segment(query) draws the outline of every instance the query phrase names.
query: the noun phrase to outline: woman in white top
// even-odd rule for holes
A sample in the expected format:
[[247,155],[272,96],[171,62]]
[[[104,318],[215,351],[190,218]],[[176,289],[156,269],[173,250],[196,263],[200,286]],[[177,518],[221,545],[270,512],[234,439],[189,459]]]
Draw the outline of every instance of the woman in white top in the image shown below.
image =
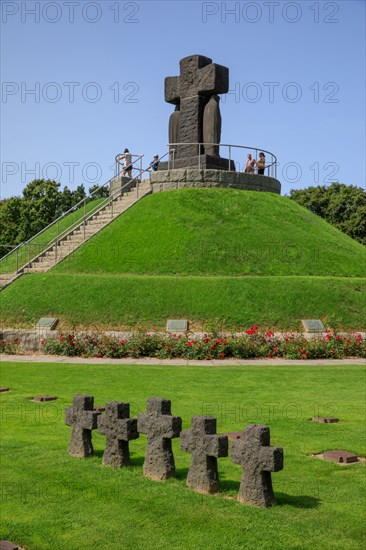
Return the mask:
[[124,159],[122,176],[125,177],[126,173],[127,173],[130,178],[132,177],[132,157],[128,149],[127,148],[124,150],[124,154],[120,157]]

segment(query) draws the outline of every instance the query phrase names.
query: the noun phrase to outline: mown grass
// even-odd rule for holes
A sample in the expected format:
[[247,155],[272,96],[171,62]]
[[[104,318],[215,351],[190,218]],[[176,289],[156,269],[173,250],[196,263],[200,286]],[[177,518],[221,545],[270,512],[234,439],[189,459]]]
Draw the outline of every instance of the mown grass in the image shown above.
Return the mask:
[[68,274],[61,274],[53,271],[45,274],[25,275],[1,292],[1,326],[30,326],[42,316],[54,316],[60,319],[64,327],[75,328],[119,328],[140,325],[148,329],[165,326],[167,318],[188,318],[194,328],[206,330],[214,323],[220,328],[242,330],[256,324],[263,328],[285,330],[300,330],[300,319],[318,318],[340,330],[363,330],[366,326],[366,306],[365,299],[366,279],[357,278],[309,277],[174,277]]
[[[21,267],[44,250],[47,246],[58,234],[67,229],[82,218],[84,214],[84,207],[72,212],[60,220],[59,223],[52,226],[37,237],[30,240],[30,243],[18,250],[18,268]],[[16,269],[16,251],[0,262],[0,273],[13,273]],[[86,212],[88,213],[100,203],[103,199],[96,199],[86,204]]]
[[113,273],[203,275],[258,275],[345,276],[350,277],[365,276],[365,247],[350,238],[290,199],[273,194],[227,189],[208,189],[184,189],[150,195],[129,210],[54,269],[58,272],[87,273]]
[[[1,394],[2,423],[1,436],[1,538],[9,539],[30,550],[82,550],[86,548],[179,549],[310,549],[314,548],[356,550],[365,547],[364,523],[365,463],[346,467],[311,458],[310,454],[330,449],[344,449],[364,456],[365,385],[364,370],[362,366],[183,367],[37,364],[2,363],[1,385],[10,387],[12,392]],[[117,471],[101,465],[105,439],[94,431],[95,456],[84,461],[67,456],[70,428],[64,425],[64,410],[77,392],[94,395],[97,406],[113,400],[130,402],[132,417],[145,410],[146,399],[154,395],[172,399],[172,413],[183,417],[183,429],[189,428],[192,415],[210,414],[217,418],[218,432],[236,431],[253,422],[270,425],[271,444],[284,447],[284,470],[271,476],[278,504],[267,511],[235,502],[242,470],[228,458],[218,459],[222,491],[218,496],[201,496],[187,488],[185,484],[190,455],[180,451],[178,439],[173,444],[178,478],[161,483],[144,478],[142,471],[146,440],[144,435],[130,443],[132,465]],[[318,424],[308,421],[312,416],[330,416],[340,417],[340,424]],[[30,402],[30,397],[43,394],[57,395],[59,401],[41,404]]]

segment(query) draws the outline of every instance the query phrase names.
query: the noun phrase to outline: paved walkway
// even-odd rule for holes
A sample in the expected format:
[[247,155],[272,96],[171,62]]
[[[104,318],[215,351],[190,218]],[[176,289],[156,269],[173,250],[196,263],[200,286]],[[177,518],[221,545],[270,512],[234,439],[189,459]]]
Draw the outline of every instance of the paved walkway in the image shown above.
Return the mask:
[[121,359],[99,358],[70,357],[49,355],[12,355],[0,354],[0,362],[11,362],[48,363],[75,364],[88,364],[93,365],[97,364],[106,365],[156,365],[179,366],[242,366],[249,365],[253,366],[258,365],[275,366],[304,365],[316,365],[320,366],[325,365],[331,366],[340,365],[366,365],[366,360],[361,358],[352,359],[334,360],[329,359],[315,360],[262,359],[241,360],[237,359],[205,360],[170,359],[142,358],[123,358]]

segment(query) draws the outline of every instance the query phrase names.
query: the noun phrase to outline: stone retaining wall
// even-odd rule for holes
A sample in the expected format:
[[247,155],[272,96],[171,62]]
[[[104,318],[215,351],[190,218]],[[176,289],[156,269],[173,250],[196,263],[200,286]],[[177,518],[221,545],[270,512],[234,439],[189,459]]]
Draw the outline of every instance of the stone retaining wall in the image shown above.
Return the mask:
[[269,192],[281,194],[281,184],[277,179],[262,175],[252,174],[248,174],[241,172],[232,172],[220,170],[174,169],[176,170],[159,171],[151,173],[152,192],[166,191],[181,188],[214,187],[261,191]]

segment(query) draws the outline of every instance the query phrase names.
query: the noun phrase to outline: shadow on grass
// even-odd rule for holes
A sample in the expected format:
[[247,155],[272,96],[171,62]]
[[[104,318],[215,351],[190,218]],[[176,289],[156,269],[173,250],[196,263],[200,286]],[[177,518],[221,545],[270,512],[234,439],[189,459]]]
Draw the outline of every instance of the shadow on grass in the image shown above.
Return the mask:
[[305,495],[290,495],[283,493],[275,493],[276,501],[276,506],[289,505],[298,508],[309,509],[318,507],[321,503],[321,499]]

